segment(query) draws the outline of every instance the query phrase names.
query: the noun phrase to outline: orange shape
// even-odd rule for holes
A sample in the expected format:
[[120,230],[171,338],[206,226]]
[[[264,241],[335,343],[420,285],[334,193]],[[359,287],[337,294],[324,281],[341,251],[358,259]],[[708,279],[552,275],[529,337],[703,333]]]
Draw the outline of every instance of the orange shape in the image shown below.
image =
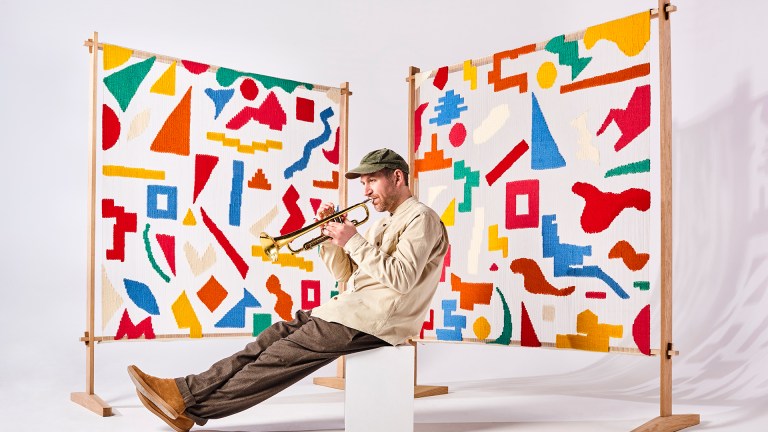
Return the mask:
[[213,275],[209,279],[197,293],[197,295],[207,308],[212,312],[219,307],[223,300],[227,297],[228,293],[226,289],[218,282]]
[[527,92],[528,81],[526,73],[519,74],[501,78],[502,60],[509,59],[513,60],[518,58],[519,56],[535,52],[536,50],[536,44],[531,44],[512,50],[495,53],[493,57],[493,69],[488,72],[488,83],[494,85],[494,92],[496,92],[513,87],[519,87],[519,92],[523,93]]
[[475,283],[463,282],[461,278],[452,273],[451,276],[451,287],[452,291],[460,292],[460,308],[466,310],[474,310],[474,304],[482,304],[489,305],[493,291],[493,283]]
[[339,171],[332,171],[332,179],[328,181],[313,180],[313,186],[318,188],[331,189],[338,189],[339,185]]
[[260,167],[253,176],[248,182],[248,187],[250,188],[266,190],[271,190],[272,186],[267,179],[265,174]]
[[269,292],[277,296],[277,300],[274,309],[277,314],[284,320],[289,321],[293,318],[291,314],[293,303],[292,299],[289,294],[282,290],[280,281],[275,275],[271,275],[266,282],[266,287]]
[[190,154],[190,127],[191,105],[191,93],[192,87],[190,87],[175,109],[170,114],[161,128],[150,147],[152,151],[164,153],[169,153],[186,156]]
[[414,176],[418,177],[419,172],[437,170],[451,168],[452,166],[452,158],[445,159],[443,150],[437,150],[437,134],[433,133],[432,136],[431,150],[424,153],[424,157],[421,159],[416,159],[414,162]]
[[621,82],[648,75],[650,74],[650,63],[645,63],[624,69],[585,79],[561,86],[560,91],[561,94],[583,89]]
[[649,260],[649,254],[645,253],[637,253],[630,243],[624,240],[621,240],[614,245],[610,251],[608,257],[611,258],[621,258],[626,266],[633,271],[637,271],[643,268]]
[[524,286],[527,291],[534,294],[541,294],[559,296],[566,296],[572,294],[575,290],[575,286],[559,289],[550,284],[545,277],[537,262],[532,259],[526,258],[520,258],[513,261],[510,265],[510,269],[515,273],[522,274],[524,278]]

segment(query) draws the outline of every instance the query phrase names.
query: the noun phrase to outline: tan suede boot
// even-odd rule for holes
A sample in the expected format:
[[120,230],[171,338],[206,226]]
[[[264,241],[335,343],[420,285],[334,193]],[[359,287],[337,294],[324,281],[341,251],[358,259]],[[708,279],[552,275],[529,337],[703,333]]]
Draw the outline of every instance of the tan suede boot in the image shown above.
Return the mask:
[[169,417],[159,410],[157,406],[155,405],[140,392],[137,389],[137,395],[144,406],[167,424],[177,432],[187,432],[194,426],[194,422],[190,419],[183,415],[181,415],[175,419]]
[[171,419],[176,419],[185,411],[185,405],[182,396],[174,379],[169,379],[159,378],[143,373],[139,368],[131,364],[128,368],[128,373],[136,387],[137,391],[147,398],[154,406]]

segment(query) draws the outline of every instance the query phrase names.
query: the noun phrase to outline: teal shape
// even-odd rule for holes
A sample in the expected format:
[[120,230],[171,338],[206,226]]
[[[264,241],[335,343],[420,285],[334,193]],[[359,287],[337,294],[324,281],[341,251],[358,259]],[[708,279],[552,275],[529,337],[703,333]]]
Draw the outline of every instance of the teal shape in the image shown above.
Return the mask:
[[104,84],[117,101],[122,111],[124,112],[135,95],[140,85],[146,77],[153,65],[156,58],[153,56],[143,61],[127,67],[108,76],[103,79]]
[[250,77],[260,82],[266,89],[270,89],[274,87],[280,87],[288,93],[292,93],[297,87],[302,86],[310,90],[312,90],[314,86],[312,84],[296,81],[273,77],[259,74],[242,72],[231,69],[220,67],[217,71],[216,76],[217,82],[224,87],[229,87],[239,78],[245,76]]

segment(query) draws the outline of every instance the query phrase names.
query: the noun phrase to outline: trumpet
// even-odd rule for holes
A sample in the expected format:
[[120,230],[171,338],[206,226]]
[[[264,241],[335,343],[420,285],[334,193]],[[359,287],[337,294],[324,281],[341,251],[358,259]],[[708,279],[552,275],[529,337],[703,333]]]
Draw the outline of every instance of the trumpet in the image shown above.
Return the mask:
[[297,238],[331,221],[341,221],[340,217],[361,206],[365,211],[365,218],[360,221],[354,220],[350,220],[355,226],[359,226],[367,221],[369,217],[369,211],[366,205],[371,199],[366,200],[342,210],[300,229],[282,236],[272,237],[264,232],[260,233],[260,241],[266,255],[274,262],[278,260],[278,254],[280,249],[285,246],[295,255],[304,251],[309,250],[331,238],[325,235],[321,235],[310,240],[297,249],[292,248],[290,244]]

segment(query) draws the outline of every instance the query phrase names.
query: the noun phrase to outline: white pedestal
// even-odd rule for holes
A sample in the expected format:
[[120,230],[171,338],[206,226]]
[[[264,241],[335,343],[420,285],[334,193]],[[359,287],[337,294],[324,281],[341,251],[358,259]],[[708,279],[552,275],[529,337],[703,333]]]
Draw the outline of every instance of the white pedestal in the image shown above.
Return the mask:
[[345,365],[346,370],[345,399],[345,432],[412,432],[414,416],[414,347],[410,345],[401,345],[394,347],[383,347],[346,356]]

